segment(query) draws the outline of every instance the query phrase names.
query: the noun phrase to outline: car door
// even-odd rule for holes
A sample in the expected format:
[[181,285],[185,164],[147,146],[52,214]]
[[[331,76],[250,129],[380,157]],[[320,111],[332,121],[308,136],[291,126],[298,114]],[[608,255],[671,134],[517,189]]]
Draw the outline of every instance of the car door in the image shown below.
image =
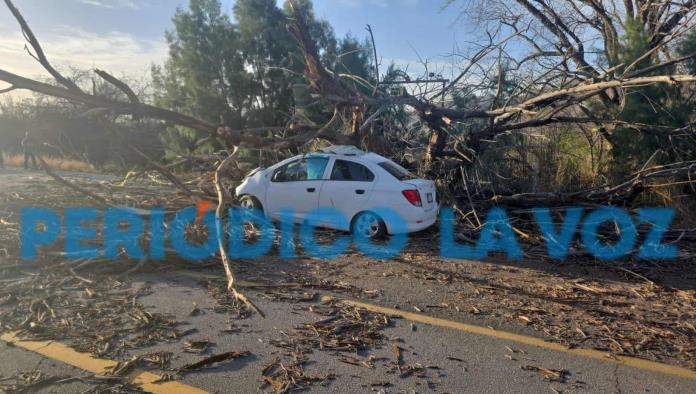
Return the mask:
[[[325,182],[321,192],[319,203],[319,207],[331,207],[337,209],[345,218],[348,224],[352,220],[353,216],[359,212],[365,209],[371,193],[376,181],[375,174],[366,166],[355,161],[335,158],[332,163],[328,178]],[[348,230],[348,228],[343,228],[343,230]]]
[[266,194],[266,204],[265,208],[271,218],[280,219],[281,211],[292,211],[294,215],[293,220],[301,220],[311,211],[318,208],[320,191],[324,183],[324,174],[329,161],[328,157],[314,156],[316,157],[304,157],[290,162],[276,169],[272,174]]

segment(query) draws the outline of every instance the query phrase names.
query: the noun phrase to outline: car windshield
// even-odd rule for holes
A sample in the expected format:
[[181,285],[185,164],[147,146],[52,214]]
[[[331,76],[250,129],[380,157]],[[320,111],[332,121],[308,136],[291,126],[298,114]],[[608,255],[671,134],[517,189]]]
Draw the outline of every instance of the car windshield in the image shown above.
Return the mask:
[[418,177],[401,166],[391,161],[385,161],[377,164],[397,179],[401,181],[413,179],[417,179]]

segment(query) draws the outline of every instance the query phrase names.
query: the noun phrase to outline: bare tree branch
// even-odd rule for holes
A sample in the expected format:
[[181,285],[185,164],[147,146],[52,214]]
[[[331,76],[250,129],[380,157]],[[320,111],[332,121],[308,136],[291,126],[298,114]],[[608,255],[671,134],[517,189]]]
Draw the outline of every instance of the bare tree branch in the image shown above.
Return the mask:
[[5,0],[5,3],[19,24],[26,39],[33,48],[35,52],[35,59],[39,61],[42,66],[51,74],[56,81],[63,85],[74,93],[79,94],[83,91],[73,82],[61,75],[49,62],[38,40],[20,12],[16,7],[11,0]]
[[95,69],[94,72],[102,78],[126,94],[126,96],[130,99],[131,103],[136,104],[140,104],[140,100],[133,90],[125,83],[103,70]]
[[215,172],[215,187],[218,198],[218,204],[215,212],[216,216],[216,229],[218,240],[221,259],[226,275],[228,282],[228,289],[238,301],[242,302],[248,307],[254,310],[263,317],[266,315],[250,300],[242,293],[237,291],[235,287],[235,280],[233,271],[231,268],[230,260],[226,250],[225,238],[226,233],[223,227],[223,219],[225,215],[228,201],[227,197],[227,193],[222,183],[222,179],[225,174],[235,159],[239,152],[239,148],[234,148],[233,152],[220,164]]

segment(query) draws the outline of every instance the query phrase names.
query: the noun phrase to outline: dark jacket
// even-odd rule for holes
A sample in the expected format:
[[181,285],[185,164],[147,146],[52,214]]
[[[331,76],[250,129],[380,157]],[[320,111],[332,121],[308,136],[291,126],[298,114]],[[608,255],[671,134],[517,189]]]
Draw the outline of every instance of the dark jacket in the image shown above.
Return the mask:
[[31,136],[26,136],[22,139],[21,143],[21,147],[25,150],[29,150],[33,149],[34,145],[34,142]]

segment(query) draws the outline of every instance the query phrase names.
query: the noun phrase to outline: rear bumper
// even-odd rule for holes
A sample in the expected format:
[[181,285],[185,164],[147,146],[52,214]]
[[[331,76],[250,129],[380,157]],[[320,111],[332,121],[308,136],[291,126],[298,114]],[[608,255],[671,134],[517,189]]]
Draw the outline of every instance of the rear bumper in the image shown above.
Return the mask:
[[[439,211],[439,207],[434,207],[431,211],[425,212],[420,213],[419,215],[405,218],[406,228],[406,232],[409,233],[420,231],[425,229],[431,226],[436,222],[438,215]],[[394,234],[393,230],[388,222],[387,225],[387,230],[389,234]]]

